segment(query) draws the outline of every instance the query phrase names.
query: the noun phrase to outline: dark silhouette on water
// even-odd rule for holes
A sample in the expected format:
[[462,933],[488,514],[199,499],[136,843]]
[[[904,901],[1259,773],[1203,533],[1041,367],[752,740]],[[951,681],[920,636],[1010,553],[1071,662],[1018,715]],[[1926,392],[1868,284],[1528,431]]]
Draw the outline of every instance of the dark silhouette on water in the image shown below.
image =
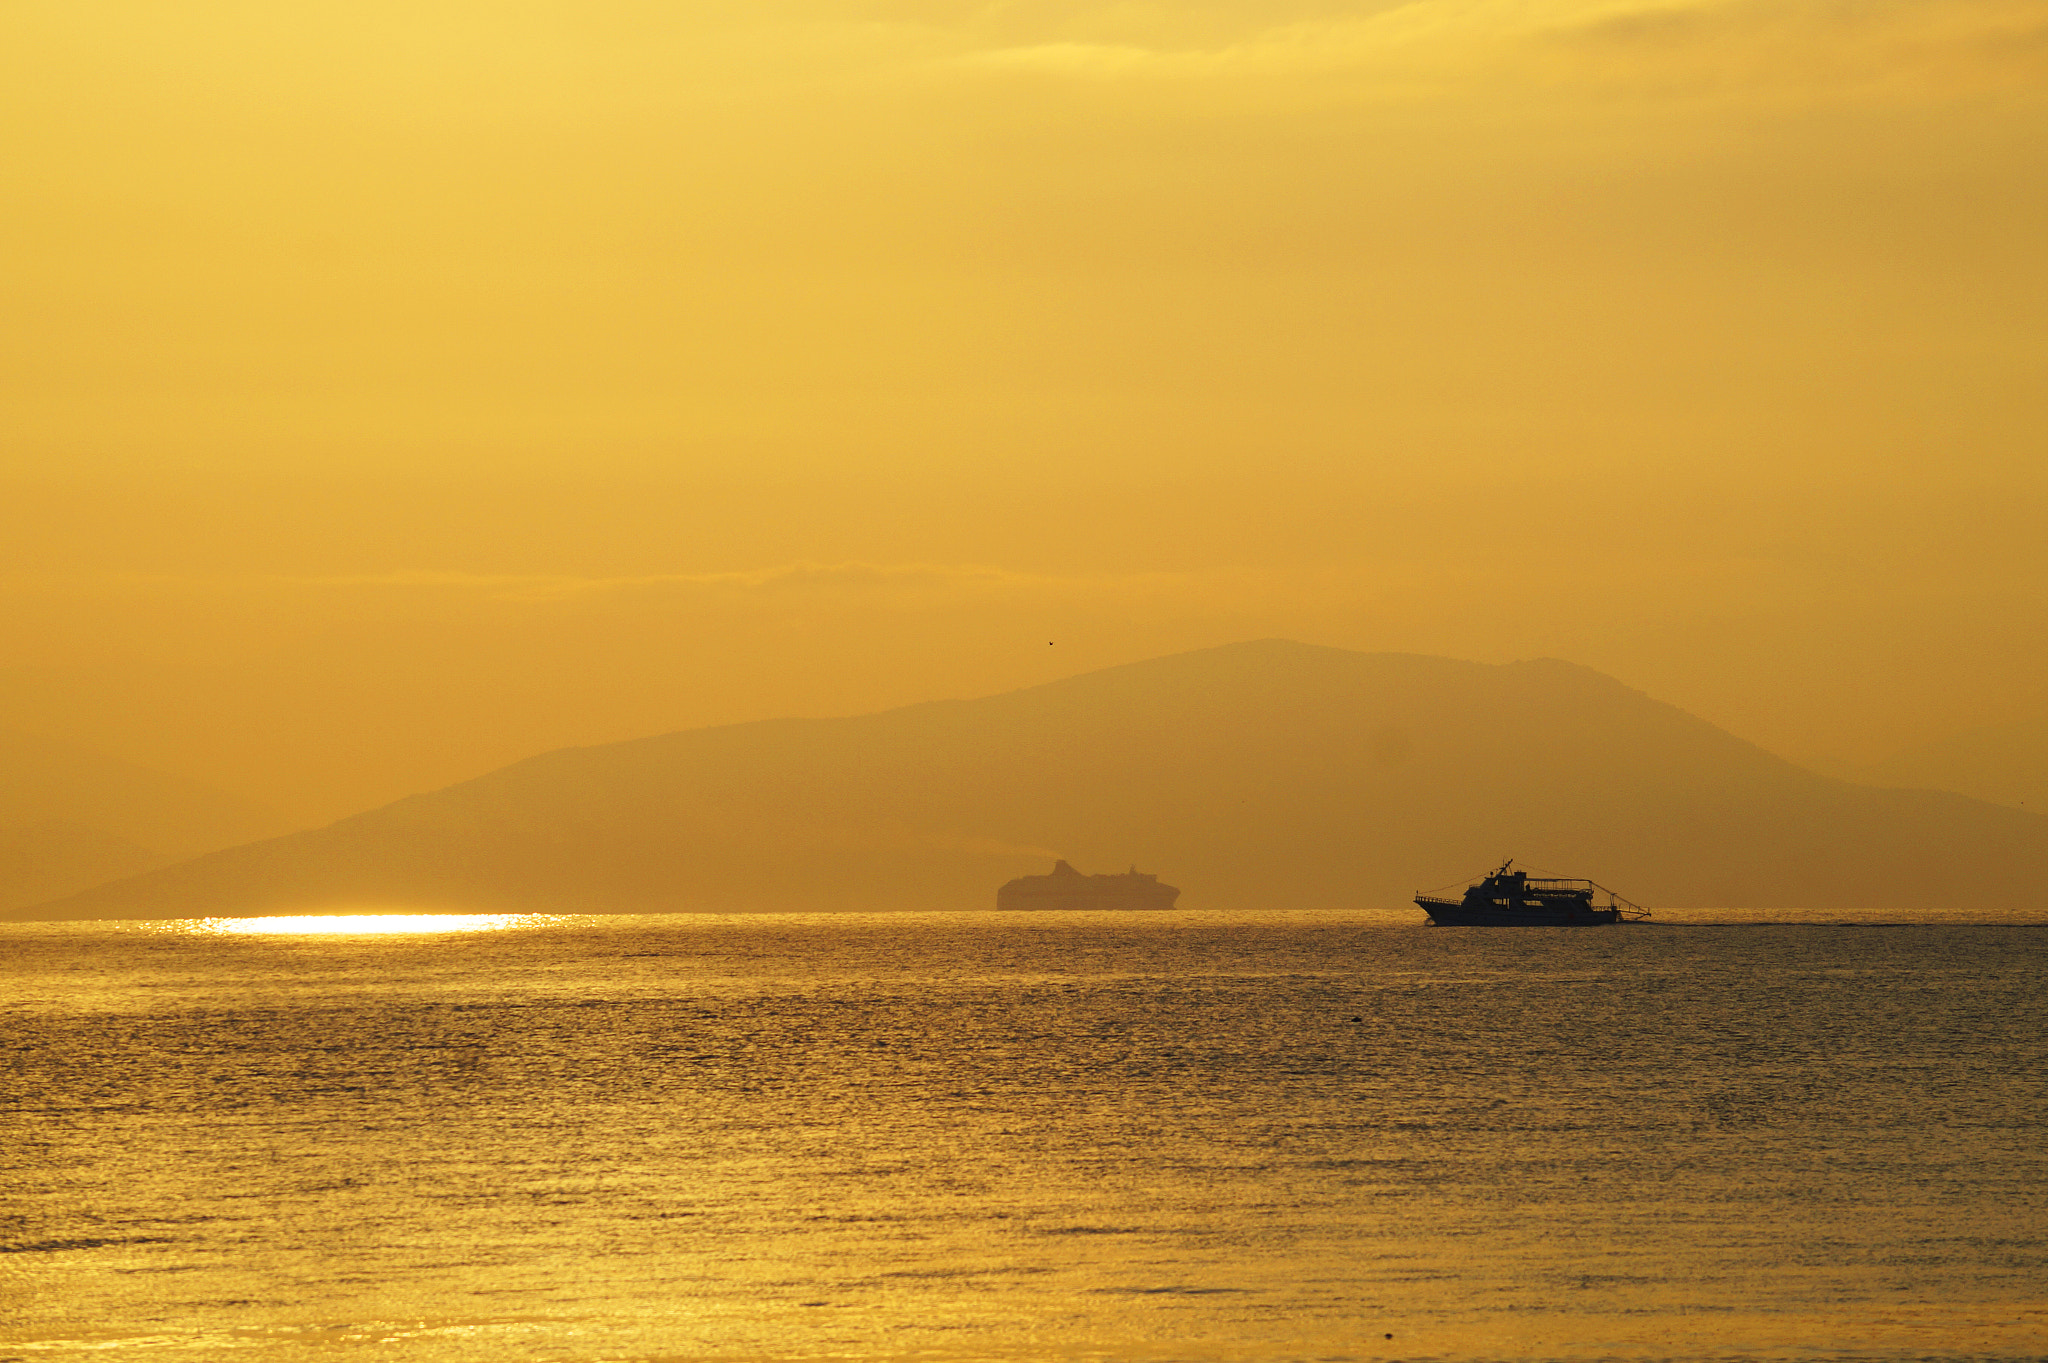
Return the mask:
[[1134,909],[1152,910],[1172,908],[1180,892],[1178,888],[1160,883],[1156,876],[1138,872],[1134,865],[1125,875],[1083,875],[1062,858],[1050,874],[1018,877],[1004,884],[996,893],[998,910]]
[[[1571,926],[1639,922],[1650,918],[1650,911],[1589,880],[1564,878],[1531,878],[1526,871],[1515,871],[1512,859],[1466,889],[1461,899],[1418,893],[1415,902],[1425,910],[1433,924],[1459,926]],[[1606,903],[1595,906],[1595,894],[1605,894]]]

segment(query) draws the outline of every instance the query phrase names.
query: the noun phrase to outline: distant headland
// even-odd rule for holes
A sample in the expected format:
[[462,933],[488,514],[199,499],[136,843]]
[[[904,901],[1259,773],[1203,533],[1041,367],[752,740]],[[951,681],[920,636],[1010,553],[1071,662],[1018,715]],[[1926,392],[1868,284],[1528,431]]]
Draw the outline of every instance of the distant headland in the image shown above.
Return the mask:
[[1033,880],[1054,855],[1103,866],[1140,850],[1199,891],[1203,909],[1402,907],[1415,888],[1468,874],[1477,849],[1511,849],[1544,866],[1592,866],[1658,906],[1929,908],[2039,907],[2048,817],[1948,793],[1866,787],[1812,773],[1600,673],[1556,659],[1490,664],[1264,640],[1115,667],[1016,692],[843,718],[767,720],[551,753],[317,829],[219,851],[5,915],[14,918],[81,919],[359,912],[373,904],[420,912],[950,911],[988,905],[990,886]]

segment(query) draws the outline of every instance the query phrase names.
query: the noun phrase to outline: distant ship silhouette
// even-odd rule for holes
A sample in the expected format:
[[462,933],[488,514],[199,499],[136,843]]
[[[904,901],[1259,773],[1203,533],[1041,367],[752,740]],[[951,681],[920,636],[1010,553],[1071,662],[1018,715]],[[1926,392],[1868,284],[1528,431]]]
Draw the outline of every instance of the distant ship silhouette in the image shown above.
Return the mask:
[[1161,883],[1156,876],[1138,872],[1134,866],[1126,874],[1083,875],[1064,860],[1058,860],[1051,874],[1018,877],[998,889],[996,907],[1000,910],[1073,910],[1092,909],[1151,910],[1172,908],[1180,892],[1178,888]]

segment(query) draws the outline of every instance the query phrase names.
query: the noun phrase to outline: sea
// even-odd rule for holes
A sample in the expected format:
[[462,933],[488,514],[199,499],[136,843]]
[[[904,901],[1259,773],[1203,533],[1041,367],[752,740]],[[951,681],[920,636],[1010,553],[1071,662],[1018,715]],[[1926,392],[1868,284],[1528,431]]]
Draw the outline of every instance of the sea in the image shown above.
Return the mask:
[[2048,915],[1669,911],[1650,926],[1432,929],[1417,911],[398,917],[0,925],[0,1361],[675,1360],[1131,1360],[2023,1359],[2048,1356]]

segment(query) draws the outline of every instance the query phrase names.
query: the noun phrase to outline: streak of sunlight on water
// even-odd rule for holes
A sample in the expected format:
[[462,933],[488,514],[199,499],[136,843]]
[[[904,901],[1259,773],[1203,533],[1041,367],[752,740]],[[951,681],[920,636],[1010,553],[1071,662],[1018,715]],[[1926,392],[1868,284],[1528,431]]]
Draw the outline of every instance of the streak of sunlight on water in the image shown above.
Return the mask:
[[1783,915],[1771,926],[1703,913],[1671,929],[1424,929],[1407,913],[575,917],[336,917],[309,931],[223,930],[222,922],[0,926],[6,1089],[0,1144],[0,1358],[308,1359],[365,1350],[401,1363],[508,1359],[997,1359],[2024,1358],[2048,1355],[2048,926],[1925,915]]
[[348,915],[322,915],[160,920],[150,925],[160,930],[249,935],[333,935],[420,934],[488,931],[560,921],[560,916],[505,914],[425,914],[365,913]]

